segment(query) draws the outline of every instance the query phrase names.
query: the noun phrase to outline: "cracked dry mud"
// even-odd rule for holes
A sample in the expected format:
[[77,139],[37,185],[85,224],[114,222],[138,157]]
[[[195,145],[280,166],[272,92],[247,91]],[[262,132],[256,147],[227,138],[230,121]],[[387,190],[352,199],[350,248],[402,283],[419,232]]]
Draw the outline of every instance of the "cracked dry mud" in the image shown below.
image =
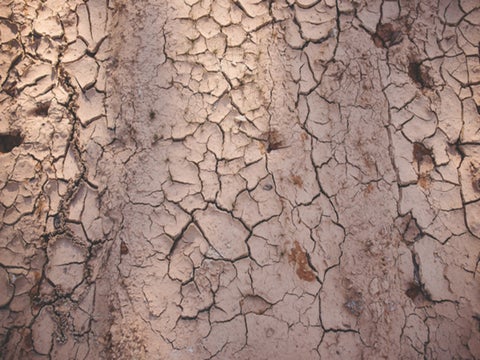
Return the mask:
[[480,5],[477,0],[396,1],[336,0],[3,0],[0,4],[0,309],[1,359],[480,359]]

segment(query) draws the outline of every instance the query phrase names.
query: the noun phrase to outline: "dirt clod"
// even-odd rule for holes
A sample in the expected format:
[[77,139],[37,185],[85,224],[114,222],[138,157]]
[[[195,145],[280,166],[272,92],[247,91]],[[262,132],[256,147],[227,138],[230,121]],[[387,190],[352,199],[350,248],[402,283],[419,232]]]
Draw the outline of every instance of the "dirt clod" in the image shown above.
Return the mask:
[[299,278],[308,282],[312,282],[316,279],[316,275],[312,270],[308,262],[307,254],[301,247],[298,241],[294,241],[294,247],[290,251],[288,257],[290,263],[294,264],[296,269],[296,273]]

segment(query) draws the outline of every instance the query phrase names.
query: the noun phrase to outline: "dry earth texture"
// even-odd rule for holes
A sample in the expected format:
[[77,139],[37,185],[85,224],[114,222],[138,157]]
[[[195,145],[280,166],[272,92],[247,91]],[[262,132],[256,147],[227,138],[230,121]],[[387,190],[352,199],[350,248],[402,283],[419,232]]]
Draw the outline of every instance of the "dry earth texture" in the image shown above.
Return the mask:
[[1,0],[0,5],[0,355],[1,359],[480,359],[480,3],[476,0],[389,1],[337,0]]

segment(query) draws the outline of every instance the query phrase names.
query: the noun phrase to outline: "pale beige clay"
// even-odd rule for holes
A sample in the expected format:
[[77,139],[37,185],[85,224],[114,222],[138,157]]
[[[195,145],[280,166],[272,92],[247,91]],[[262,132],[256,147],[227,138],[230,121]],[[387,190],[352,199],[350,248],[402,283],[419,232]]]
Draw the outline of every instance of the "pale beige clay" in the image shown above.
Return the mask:
[[1,359],[286,359],[480,359],[480,3],[476,0],[431,1],[303,0],[3,0],[0,5],[0,353]]

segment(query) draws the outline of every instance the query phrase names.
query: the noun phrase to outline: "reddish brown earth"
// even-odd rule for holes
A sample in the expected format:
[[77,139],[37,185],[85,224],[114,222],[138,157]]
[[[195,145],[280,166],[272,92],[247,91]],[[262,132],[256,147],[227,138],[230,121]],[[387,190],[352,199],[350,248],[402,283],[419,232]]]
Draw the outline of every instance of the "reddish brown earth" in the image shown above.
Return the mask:
[[0,5],[0,358],[9,359],[480,359],[480,5],[477,0],[434,1],[252,0],[4,0]]

